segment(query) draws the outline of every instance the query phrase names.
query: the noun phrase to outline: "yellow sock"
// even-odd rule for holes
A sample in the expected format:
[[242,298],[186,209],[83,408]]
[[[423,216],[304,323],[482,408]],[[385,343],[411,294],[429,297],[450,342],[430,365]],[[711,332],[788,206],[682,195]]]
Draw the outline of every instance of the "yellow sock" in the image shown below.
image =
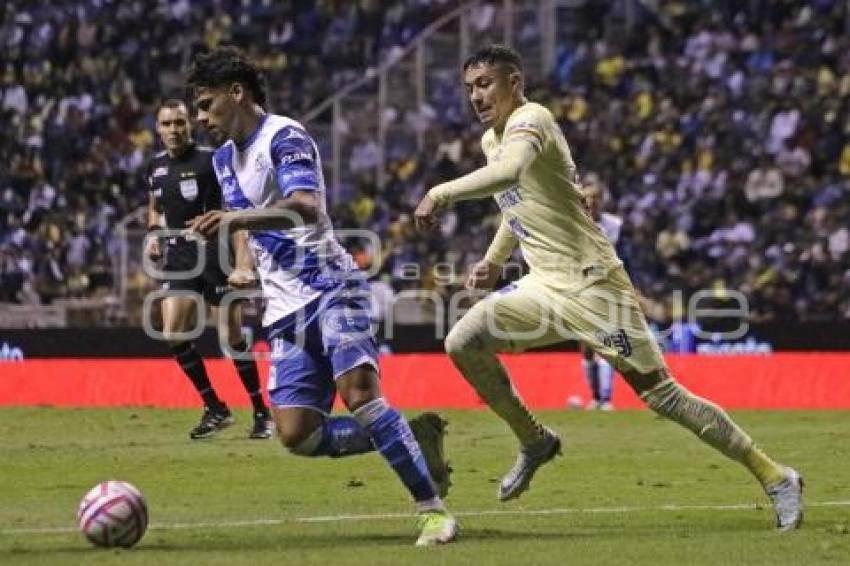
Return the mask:
[[744,455],[742,463],[756,476],[763,486],[774,484],[784,479],[784,470],[782,466],[778,464],[761,451],[758,447],[753,444],[748,452]]

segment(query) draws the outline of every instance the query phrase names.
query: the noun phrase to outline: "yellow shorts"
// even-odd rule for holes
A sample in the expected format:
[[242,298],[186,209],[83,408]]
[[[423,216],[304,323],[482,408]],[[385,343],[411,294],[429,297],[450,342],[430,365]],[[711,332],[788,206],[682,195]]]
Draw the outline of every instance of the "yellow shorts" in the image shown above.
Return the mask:
[[482,339],[495,344],[496,350],[514,352],[549,345],[567,340],[575,340],[585,343],[607,360],[620,372],[635,371],[644,374],[666,367],[661,351],[638,303],[634,289],[624,269],[617,267],[597,279],[589,279],[587,284],[575,291],[567,292],[552,289],[530,275],[492,294],[475,305],[457,325],[460,332],[473,332]]

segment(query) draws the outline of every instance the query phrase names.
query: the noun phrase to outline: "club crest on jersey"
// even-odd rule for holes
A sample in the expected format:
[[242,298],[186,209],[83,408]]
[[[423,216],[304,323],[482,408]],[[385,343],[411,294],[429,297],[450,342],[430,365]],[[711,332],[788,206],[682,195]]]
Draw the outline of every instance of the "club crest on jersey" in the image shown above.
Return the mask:
[[610,333],[600,330],[596,332],[596,337],[604,346],[615,349],[622,357],[626,358],[630,357],[633,351],[632,345],[629,337],[624,329],[620,328],[614,332]]
[[255,166],[255,170],[259,172],[263,171],[269,167],[269,163],[264,154],[261,153],[257,155],[254,166]]
[[198,189],[197,179],[193,178],[191,179],[187,179],[179,181],[179,186],[180,192],[184,199],[189,200],[194,200],[197,198],[199,190]]

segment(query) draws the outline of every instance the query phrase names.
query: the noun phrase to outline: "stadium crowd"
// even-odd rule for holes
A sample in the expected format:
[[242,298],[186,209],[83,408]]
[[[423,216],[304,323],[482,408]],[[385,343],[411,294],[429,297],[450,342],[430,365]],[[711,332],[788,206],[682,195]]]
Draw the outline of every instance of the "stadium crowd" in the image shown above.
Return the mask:
[[[846,3],[834,0],[784,1],[759,14],[757,1],[741,13],[732,1],[711,12],[698,3],[664,2],[659,12],[642,11],[632,33],[603,34],[605,11],[588,10],[584,36],[560,47],[552,76],[527,89],[530,98],[548,105],[560,122],[586,180],[608,186],[608,209],[625,218],[623,257],[653,319],[664,320],[679,313],[678,289],[686,298],[698,289],[741,291],[748,297],[753,320],[850,319],[850,37],[846,32]],[[0,9],[0,205],[0,302],[45,303],[59,297],[110,293],[117,245],[112,229],[119,218],[147,202],[142,166],[155,149],[153,110],[162,93],[180,89],[182,69],[195,51],[227,42],[245,46],[269,73],[272,109],[296,117],[412,39],[430,21],[458,3],[448,1],[376,0],[279,3],[261,0],[203,2],[78,0],[59,4],[44,0],[6,2]],[[449,85],[432,93],[427,151],[393,156],[383,189],[364,173],[354,198],[336,204],[332,213],[336,226],[372,228],[383,237],[385,278],[395,287],[456,288],[466,267],[483,255],[499,219],[494,204],[464,203],[446,216],[440,233],[428,239],[414,234],[409,214],[423,192],[440,181],[460,175],[480,164],[479,128],[470,122]],[[352,156],[352,170],[369,161],[368,143]],[[353,250],[359,261],[369,263],[366,250]],[[485,3],[478,16],[485,21],[492,6]]]

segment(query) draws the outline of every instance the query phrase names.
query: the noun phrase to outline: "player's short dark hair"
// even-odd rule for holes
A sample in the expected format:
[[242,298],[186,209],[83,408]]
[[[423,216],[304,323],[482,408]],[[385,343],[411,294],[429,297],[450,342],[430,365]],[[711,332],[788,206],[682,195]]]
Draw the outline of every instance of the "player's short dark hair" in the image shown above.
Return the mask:
[[240,49],[230,46],[216,48],[211,51],[199,53],[194,58],[187,78],[187,88],[191,95],[198,87],[215,88],[229,85],[236,82],[242,84],[251,95],[255,103],[264,106],[266,101],[266,89],[265,78],[259,69]]
[[515,67],[521,74],[523,70],[522,57],[518,52],[510,47],[499,44],[493,44],[480,49],[466,59],[463,65],[463,71],[465,71],[470,67],[483,64],[490,65],[499,65],[505,67]]
[[170,98],[160,102],[156,109],[155,115],[158,116],[160,111],[165,108],[172,108],[187,107],[187,104],[182,100],[175,98]]

